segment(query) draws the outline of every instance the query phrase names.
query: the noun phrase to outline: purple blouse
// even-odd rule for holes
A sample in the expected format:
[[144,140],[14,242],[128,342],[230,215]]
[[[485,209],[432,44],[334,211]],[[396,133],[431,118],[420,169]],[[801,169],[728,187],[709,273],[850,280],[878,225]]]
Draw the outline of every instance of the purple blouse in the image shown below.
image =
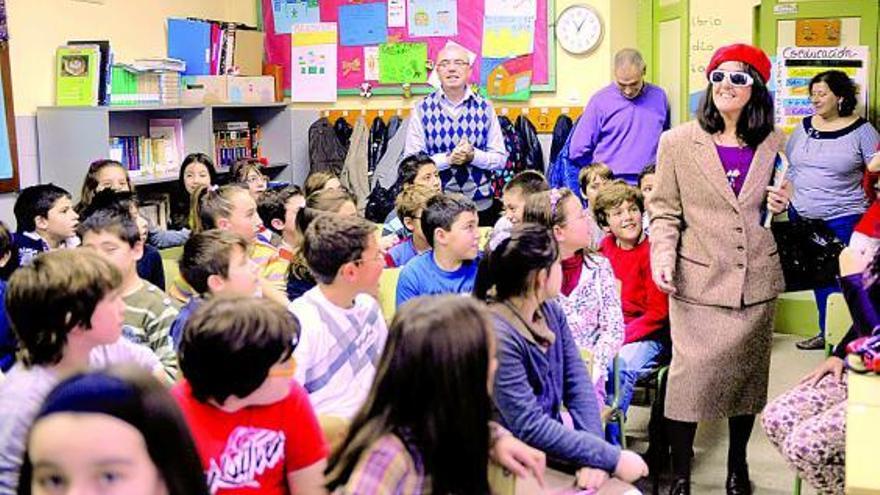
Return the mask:
[[724,168],[728,181],[735,195],[739,194],[749,169],[755,153],[754,149],[749,147],[723,146],[715,144],[721,162]]

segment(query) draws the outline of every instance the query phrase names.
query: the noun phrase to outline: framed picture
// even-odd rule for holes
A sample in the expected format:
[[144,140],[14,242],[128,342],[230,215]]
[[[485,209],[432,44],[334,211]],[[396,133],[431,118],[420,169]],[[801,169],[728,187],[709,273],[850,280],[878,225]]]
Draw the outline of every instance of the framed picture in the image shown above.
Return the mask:
[[19,181],[18,162],[12,87],[9,53],[9,44],[7,27],[6,4],[5,0],[0,0],[0,193],[13,192],[19,190]]

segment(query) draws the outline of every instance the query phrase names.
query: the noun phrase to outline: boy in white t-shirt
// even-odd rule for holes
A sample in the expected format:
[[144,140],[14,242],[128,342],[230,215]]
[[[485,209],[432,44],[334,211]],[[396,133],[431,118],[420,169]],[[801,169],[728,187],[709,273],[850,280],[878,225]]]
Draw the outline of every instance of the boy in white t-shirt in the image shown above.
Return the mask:
[[378,303],[371,295],[377,293],[379,280],[384,264],[384,254],[378,245],[375,227],[364,219],[353,217],[345,217],[329,213],[317,217],[305,232],[302,249],[308,265],[318,284],[290,304],[289,308],[299,319],[302,329],[299,345],[294,352],[297,367],[295,377],[306,389],[317,414],[335,416],[350,420],[365,401],[375,373],[377,363],[386,342],[387,328]]

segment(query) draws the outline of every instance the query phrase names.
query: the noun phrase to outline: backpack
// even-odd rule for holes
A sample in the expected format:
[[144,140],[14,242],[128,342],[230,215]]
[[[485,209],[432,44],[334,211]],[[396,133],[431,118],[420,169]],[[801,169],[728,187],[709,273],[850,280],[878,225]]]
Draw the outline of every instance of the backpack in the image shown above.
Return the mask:
[[339,176],[342,170],[347,151],[340,142],[333,127],[326,117],[322,117],[313,123],[309,128],[308,137],[310,168],[310,173],[328,170]]

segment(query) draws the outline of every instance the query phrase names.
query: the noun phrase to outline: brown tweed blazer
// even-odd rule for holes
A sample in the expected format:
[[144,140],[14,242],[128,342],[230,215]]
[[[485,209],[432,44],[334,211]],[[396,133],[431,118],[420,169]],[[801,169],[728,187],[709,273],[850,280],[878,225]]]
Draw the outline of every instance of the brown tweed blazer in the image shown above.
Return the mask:
[[650,215],[651,259],[652,267],[673,266],[677,298],[700,304],[734,308],[772,300],[783,290],[784,285],[777,247],[771,232],[761,225],[761,215],[766,203],[766,187],[770,185],[776,153],[784,148],[785,136],[779,131],[772,132],[757,149],[739,196],[735,195],[729,184],[711,135],[702,130],[695,120],[678,126],[662,135],[658,147],[656,185],[648,205]]

